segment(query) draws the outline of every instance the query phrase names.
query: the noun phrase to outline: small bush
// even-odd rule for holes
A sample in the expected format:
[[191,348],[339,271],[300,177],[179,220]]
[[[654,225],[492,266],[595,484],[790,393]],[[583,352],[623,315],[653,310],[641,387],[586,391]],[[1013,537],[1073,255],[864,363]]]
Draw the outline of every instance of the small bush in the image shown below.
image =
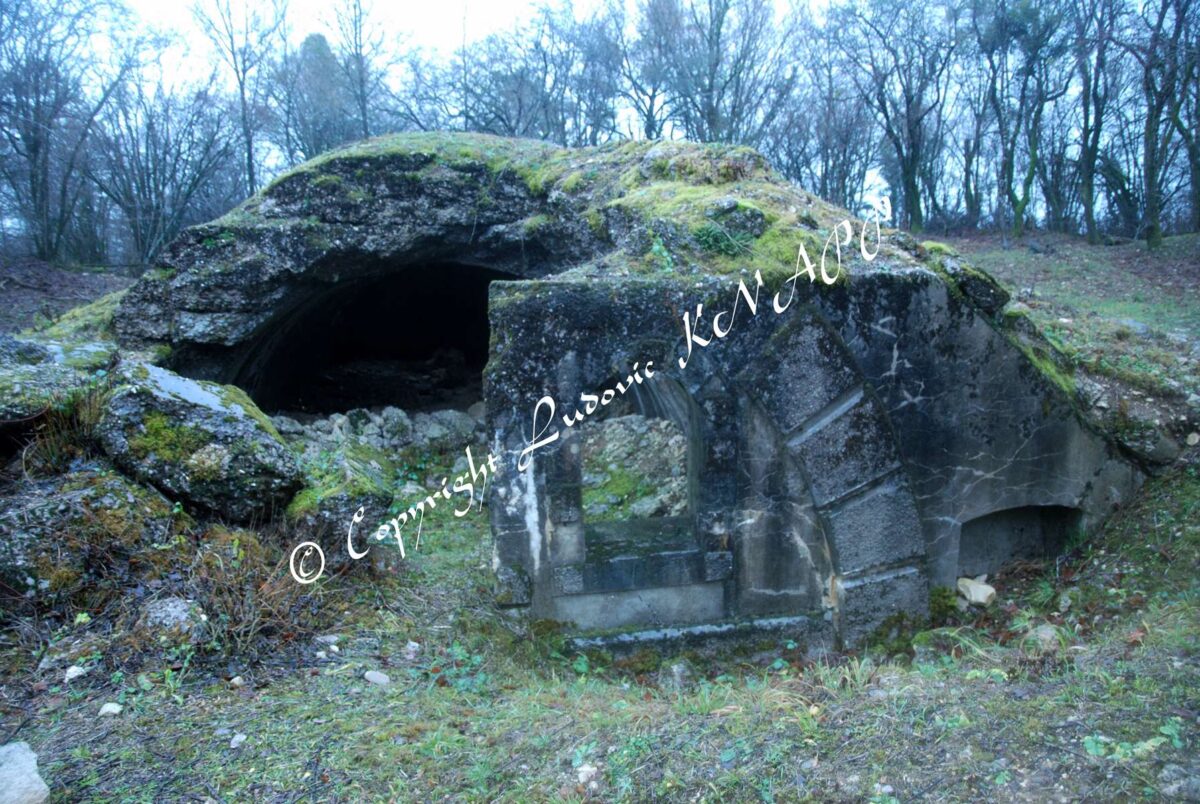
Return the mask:
[[750,254],[754,237],[746,232],[735,232],[718,225],[710,223],[705,224],[694,231],[694,237],[704,251],[731,257]]
[[288,568],[288,557],[274,545],[264,543],[256,532],[215,526],[200,538],[200,546],[191,567],[189,579],[208,618],[209,649],[224,654],[254,655],[263,637],[289,638],[311,624],[309,615],[314,615],[318,608],[317,596],[324,585],[302,586],[291,577]]
[[934,587],[930,593],[930,619],[933,627],[939,627],[956,622],[958,612],[955,589],[948,587]]
[[33,440],[26,448],[24,455],[25,469],[46,474],[65,472],[72,460],[98,454],[96,431],[111,392],[111,382],[102,374],[93,381],[68,392],[52,402],[35,426]]

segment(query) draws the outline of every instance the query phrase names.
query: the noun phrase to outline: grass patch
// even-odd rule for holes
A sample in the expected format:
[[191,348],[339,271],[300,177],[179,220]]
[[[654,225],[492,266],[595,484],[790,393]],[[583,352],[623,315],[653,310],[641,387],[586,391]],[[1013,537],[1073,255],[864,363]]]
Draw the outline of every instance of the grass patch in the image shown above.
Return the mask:
[[[1061,567],[1050,596],[1035,583],[1001,582],[1001,596],[1045,622],[1063,591],[1076,600],[1061,625],[1073,645],[1052,662],[1027,657],[1011,616],[996,606],[989,621],[917,635],[925,650],[911,664],[878,657],[836,657],[811,663],[784,641],[707,659],[657,654],[613,662],[566,652],[555,633],[528,634],[479,601],[488,582],[489,543],[483,518],[452,519],[430,530],[422,550],[411,553],[403,575],[345,587],[326,603],[339,613],[340,653],[318,660],[315,646],[298,645],[287,662],[258,672],[256,693],[248,697],[195,670],[172,696],[162,674],[102,682],[60,710],[38,711],[25,732],[64,798],[104,801],[148,790],[170,799],[204,787],[227,799],[302,794],[315,798],[549,800],[596,798],[619,801],[706,798],[917,798],[929,794],[956,799],[1007,798],[1057,785],[1070,797],[1133,798],[1154,795],[1163,763],[1186,764],[1198,737],[1196,726],[1172,713],[1194,699],[1197,677],[1197,553],[1200,481],[1191,467],[1150,482],[1144,495]],[[123,696],[127,713],[99,726],[91,715],[100,700]],[[106,763],[98,767],[88,736],[106,728]],[[365,669],[383,669],[393,682],[380,688],[361,680]],[[594,790],[578,782],[585,764],[596,768]],[[689,668],[681,689],[670,682],[676,664]],[[239,749],[228,747],[235,733],[248,735]]]

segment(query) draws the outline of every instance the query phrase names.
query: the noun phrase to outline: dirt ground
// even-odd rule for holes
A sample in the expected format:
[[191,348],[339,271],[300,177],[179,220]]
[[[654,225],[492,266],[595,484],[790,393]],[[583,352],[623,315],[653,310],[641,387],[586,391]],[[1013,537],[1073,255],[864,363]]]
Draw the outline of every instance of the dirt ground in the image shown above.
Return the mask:
[[0,260],[0,333],[15,333],[40,323],[49,322],[66,311],[111,292],[127,287],[135,280],[127,273],[103,269],[65,269],[29,258],[16,260]]

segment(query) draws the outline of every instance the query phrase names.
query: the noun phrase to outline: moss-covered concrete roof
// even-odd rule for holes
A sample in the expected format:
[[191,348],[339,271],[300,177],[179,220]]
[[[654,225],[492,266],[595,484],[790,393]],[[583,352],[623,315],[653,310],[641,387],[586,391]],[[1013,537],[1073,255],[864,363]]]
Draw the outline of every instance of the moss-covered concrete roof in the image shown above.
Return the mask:
[[[588,276],[723,274],[759,269],[765,277],[788,277],[794,270],[801,245],[816,263],[839,222],[853,220],[855,241],[844,262],[854,263],[861,221],[779,177],[760,154],[743,146],[663,141],[614,142],[594,148],[565,149],[542,142],[476,134],[423,132],[398,134],[363,141],[329,152],[286,173],[224,217],[205,228],[204,242],[215,249],[248,230],[292,227],[306,232],[311,241],[321,241],[324,228],[369,212],[398,183],[420,184],[441,179],[449,172],[474,177],[474,185],[518,184],[539,206],[520,222],[529,238],[584,222],[597,242],[594,257],[560,273]],[[922,246],[886,230],[880,256],[888,264],[913,264],[924,256]]]

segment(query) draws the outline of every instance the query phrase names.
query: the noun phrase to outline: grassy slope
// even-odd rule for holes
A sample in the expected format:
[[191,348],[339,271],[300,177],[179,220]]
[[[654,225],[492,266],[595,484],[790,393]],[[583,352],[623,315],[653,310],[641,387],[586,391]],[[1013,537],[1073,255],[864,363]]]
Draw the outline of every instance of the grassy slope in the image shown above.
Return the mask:
[[1040,254],[1022,246],[1005,248],[995,236],[954,242],[969,261],[994,275],[1015,291],[1030,290],[1033,295],[1021,294],[1030,308],[1033,319],[1084,368],[1099,375],[1113,377],[1155,393],[1200,393],[1200,352],[1196,351],[1200,329],[1200,233],[1167,238],[1161,251],[1147,252],[1143,241],[1116,246],[1089,246],[1081,239],[1050,235],[1038,239]]
[[[915,656],[901,636],[882,648],[816,665],[805,664],[785,643],[766,643],[713,659],[647,654],[623,661],[572,654],[555,637],[520,634],[488,604],[489,539],[484,515],[428,520],[420,551],[411,555],[403,574],[374,585],[352,582],[329,587],[326,597],[342,652],[320,661],[312,644],[285,646],[275,660],[247,675],[251,686],[235,691],[211,669],[144,668],[142,677],[114,675],[101,656],[85,678],[37,692],[32,682],[49,676],[14,667],[21,659],[9,651],[3,701],[32,715],[16,736],[33,744],[57,800],[175,800],[191,795],[222,800],[438,799],[581,800],[580,767],[597,767],[595,799],[824,800],[1154,798],[1171,789],[1170,763],[1200,776],[1195,754],[1200,737],[1200,471],[1194,462],[1151,482],[1140,499],[1058,565],[1015,567],[996,579],[1000,603],[985,615],[952,615],[943,628],[919,636]],[[1028,635],[1039,625],[1053,625],[1059,648],[1049,657],[1028,649]],[[384,689],[361,681],[365,669],[384,669],[394,682]],[[676,689],[669,666],[691,658],[692,676]],[[127,709],[115,719],[94,717],[106,700],[121,700]],[[1188,302],[1155,292],[1146,303],[1174,309]],[[1042,282],[1040,315],[1062,303]],[[1069,287],[1101,287],[1073,276],[1061,268]],[[423,646],[414,659],[404,657],[409,639]],[[228,745],[237,732],[249,738],[239,749]]]

